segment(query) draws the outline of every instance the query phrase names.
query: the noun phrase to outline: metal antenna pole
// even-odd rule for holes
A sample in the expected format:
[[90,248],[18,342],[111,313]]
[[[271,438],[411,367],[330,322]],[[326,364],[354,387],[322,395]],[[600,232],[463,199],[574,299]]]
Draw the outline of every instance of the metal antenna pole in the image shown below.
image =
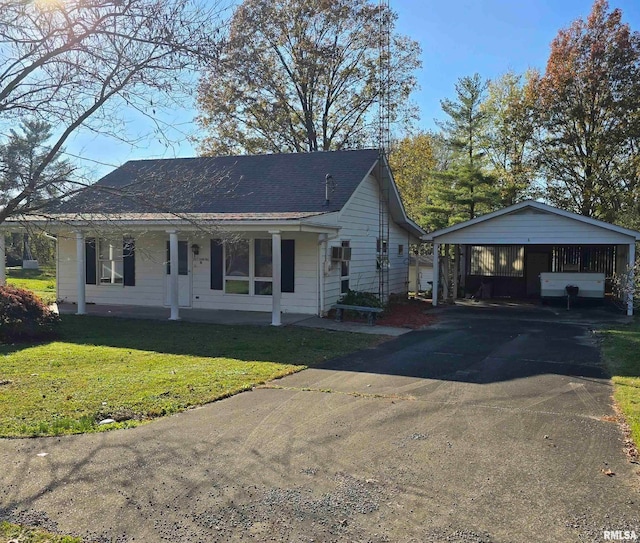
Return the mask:
[[387,154],[390,148],[390,56],[391,52],[390,27],[390,9],[389,0],[379,0],[378,14],[379,18],[379,63],[378,118],[378,142],[379,158],[378,162],[380,190],[379,207],[378,261],[379,283],[379,299],[385,304],[389,294],[389,200],[390,182],[386,166]]

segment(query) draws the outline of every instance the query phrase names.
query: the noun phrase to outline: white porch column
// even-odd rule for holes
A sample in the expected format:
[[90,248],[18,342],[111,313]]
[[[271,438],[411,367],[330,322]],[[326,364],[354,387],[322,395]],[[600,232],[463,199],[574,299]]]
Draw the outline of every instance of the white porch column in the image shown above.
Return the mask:
[[169,235],[170,263],[169,294],[170,306],[170,316],[169,320],[179,320],[179,276],[178,235],[177,230],[168,230]]
[[6,259],[5,240],[5,236],[4,232],[0,231],[0,286],[6,286]]
[[628,258],[629,274],[630,285],[628,297],[627,302],[627,315],[632,317],[633,313],[633,285],[635,285],[634,270],[635,272],[635,242],[629,244]]
[[272,324],[274,326],[281,326],[281,236],[280,231],[269,231],[272,235]]
[[83,231],[76,231],[76,244],[77,278],[77,315],[82,315],[86,314],[86,272],[85,249],[85,237]]
[[433,268],[432,291],[432,304],[435,308],[438,304],[439,278],[439,252],[440,244],[434,242],[433,247]]

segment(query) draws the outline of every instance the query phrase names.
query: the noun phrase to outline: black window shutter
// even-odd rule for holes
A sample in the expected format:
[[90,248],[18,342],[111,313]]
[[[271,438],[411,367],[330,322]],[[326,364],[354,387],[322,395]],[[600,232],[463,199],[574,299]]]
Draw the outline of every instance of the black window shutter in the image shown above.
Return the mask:
[[283,239],[281,242],[281,256],[282,260],[281,271],[281,292],[294,293],[295,277],[295,240],[291,240]]
[[135,286],[135,243],[133,238],[123,238],[123,282],[125,286]]
[[216,239],[211,239],[211,255],[210,259],[211,273],[210,282],[211,280],[210,288],[213,290],[223,290],[223,268],[224,264],[223,259],[223,245],[222,240]]
[[85,238],[85,283],[93,285],[97,284],[97,274],[96,251],[96,238]]

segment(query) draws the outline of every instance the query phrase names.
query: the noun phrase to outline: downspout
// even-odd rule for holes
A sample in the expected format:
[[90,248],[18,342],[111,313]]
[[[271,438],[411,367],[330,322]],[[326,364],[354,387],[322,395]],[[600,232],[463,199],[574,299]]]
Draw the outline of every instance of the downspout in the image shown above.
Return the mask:
[[318,290],[319,294],[318,305],[318,316],[323,317],[324,315],[324,292],[325,288],[324,273],[324,262],[323,258],[324,250],[324,246],[327,241],[327,234],[319,234],[318,251]]
[[407,265],[405,269],[405,276],[406,294],[407,299],[408,297],[411,286],[410,283],[410,259],[411,233],[407,232],[406,256]]

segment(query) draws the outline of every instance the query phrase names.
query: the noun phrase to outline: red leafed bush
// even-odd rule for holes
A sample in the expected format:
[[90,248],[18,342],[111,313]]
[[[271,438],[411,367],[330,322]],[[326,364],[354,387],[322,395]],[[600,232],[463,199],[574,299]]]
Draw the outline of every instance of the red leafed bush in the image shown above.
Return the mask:
[[35,295],[30,291],[10,286],[0,286],[0,341],[7,342],[41,340],[55,336],[59,319],[58,315],[50,309]]

